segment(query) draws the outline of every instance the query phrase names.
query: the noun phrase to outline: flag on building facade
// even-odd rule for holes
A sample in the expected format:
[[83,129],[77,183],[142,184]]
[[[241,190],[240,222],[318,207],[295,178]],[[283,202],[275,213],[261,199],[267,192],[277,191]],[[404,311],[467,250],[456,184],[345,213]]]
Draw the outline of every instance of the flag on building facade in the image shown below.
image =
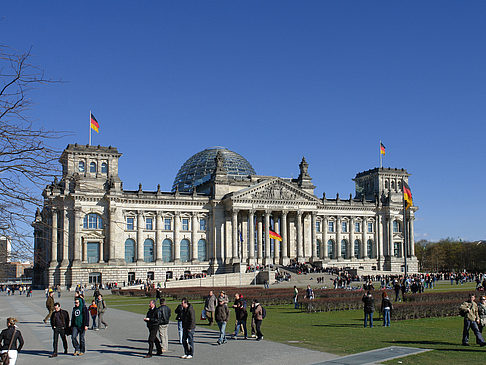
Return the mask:
[[277,241],[282,241],[282,239],[280,235],[273,231],[274,230],[269,229],[269,235],[270,239],[279,240]]
[[383,155],[385,155],[385,147],[380,141],[380,153]]
[[96,119],[92,113],[90,113],[90,121],[91,129],[95,130],[98,134],[99,132],[99,124]]
[[410,188],[406,182],[404,180],[403,184],[403,188],[404,200],[405,200],[407,204],[405,209],[409,209],[413,204],[412,195]]

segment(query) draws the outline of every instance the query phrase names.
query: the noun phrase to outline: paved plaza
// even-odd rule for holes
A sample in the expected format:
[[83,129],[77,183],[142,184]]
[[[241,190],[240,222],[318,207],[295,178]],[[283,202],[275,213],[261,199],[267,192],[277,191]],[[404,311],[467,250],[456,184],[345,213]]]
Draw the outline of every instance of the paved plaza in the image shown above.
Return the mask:
[[[179,358],[183,353],[182,345],[178,344],[177,325],[172,322],[169,327],[169,352],[161,357],[155,356],[150,359],[143,358],[148,348],[147,341],[148,331],[141,315],[108,307],[105,319],[109,324],[108,330],[90,331],[86,335],[87,353],[80,358],[72,356],[71,338],[68,337],[70,355],[62,355],[62,344],[59,340],[59,357],[52,359],[48,357],[52,352],[52,331],[50,326],[44,325],[42,321],[46,314],[44,293],[40,291],[34,291],[33,297],[0,295],[0,317],[3,328],[7,317],[14,316],[19,320],[18,326],[25,340],[25,345],[16,364],[67,364],[94,363],[98,365],[111,364],[180,364],[190,362],[209,365],[234,363],[243,364],[314,364],[336,359],[336,355],[291,346],[268,341],[242,340],[229,341],[226,345],[216,346],[217,333],[205,327],[196,327],[195,344],[195,357],[191,360],[184,360]],[[60,300],[61,306],[71,314],[73,303],[73,294],[64,292]],[[264,324],[261,329],[264,333]]]

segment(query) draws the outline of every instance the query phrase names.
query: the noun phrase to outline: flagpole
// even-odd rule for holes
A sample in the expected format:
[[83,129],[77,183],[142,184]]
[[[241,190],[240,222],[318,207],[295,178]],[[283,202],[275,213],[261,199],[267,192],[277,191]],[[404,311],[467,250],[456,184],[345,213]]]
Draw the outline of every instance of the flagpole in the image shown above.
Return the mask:
[[90,110],[89,125],[89,144],[87,145],[91,145],[91,110]]
[[[404,273],[406,279],[408,273],[407,266],[407,247],[408,235],[407,228],[406,211],[407,203],[405,200],[404,194],[402,192],[403,203],[403,225],[404,243],[403,247],[404,247],[403,251],[404,257]],[[404,187],[403,182],[404,182],[402,178],[402,180],[402,190],[403,192]]]
[[380,155],[380,168],[382,168],[382,156],[381,147],[382,143],[380,139],[379,153]]

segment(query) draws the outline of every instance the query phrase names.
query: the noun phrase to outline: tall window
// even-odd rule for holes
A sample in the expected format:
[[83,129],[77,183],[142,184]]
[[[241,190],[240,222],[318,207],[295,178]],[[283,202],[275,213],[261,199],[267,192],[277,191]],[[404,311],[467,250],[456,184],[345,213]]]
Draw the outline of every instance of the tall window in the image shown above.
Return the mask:
[[359,258],[361,257],[360,252],[360,242],[359,240],[355,240],[354,243],[354,253],[355,257]]
[[373,222],[368,222],[368,233],[372,233],[373,231]]
[[162,261],[164,262],[168,262],[172,261],[172,241],[169,239],[164,239],[164,241],[162,243]]
[[88,229],[101,229],[103,228],[102,219],[100,215],[95,213],[90,213],[86,215],[85,216],[83,222],[83,228]]
[[393,231],[394,233],[398,233],[400,231],[399,222],[395,220],[393,222]]
[[370,258],[374,257],[373,256],[373,242],[372,240],[368,240],[367,243],[367,256]]
[[202,231],[205,231],[206,229],[206,219],[202,218],[201,220],[200,218],[199,224],[200,222],[200,227],[198,228]]
[[134,230],[134,217],[127,217],[127,230],[132,231]]
[[165,218],[164,221],[164,230],[171,230],[171,218]]
[[343,223],[342,221],[342,232],[344,233],[348,232],[348,224],[345,220]]
[[102,173],[106,174],[108,171],[108,166],[106,162],[103,162],[101,166],[101,173]]
[[127,239],[125,242],[125,262],[127,263],[131,263],[135,262],[135,241],[131,239]]
[[181,262],[188,262],[190,258],[189,247],[190,245],[188,240],[187,239],[183,239],[180,243],[180,258]]
[[95,162],[91,162],[90,165],[90,173],[96,173],[96,164]]
[[319,232],[321,231],[321,223],[320,221],[316,221],[316,231]]
[[395,242],[394,245],[394,256],[396,257],[400,257],[400,244],[399,242]]
[[332,240],[328,240],[327,244],[328,246],[328,254],[329,258],[333,259],[335,258],[334,255],[334,244]]
[[154,242],[150,239],[146,239],[144,243],[144,262],[154,262]]
[[78,171],[81,172],[85,172],[85,163],[84,161],[80,161],[78,164]]
[[316,242],[316,246],[317,256],[319,259],[321,252],[321,244],[320,240],[318,240]]
[[206,246],[206,242],[204,239],[200,239],[198,242],[198,260],[201,261],[207,261]]
[[335,232],[334,231],[334,221],[329,221],[328,224],[328,231],[331,233]]
[[87,259],[88,263],[97,263],[100,261],[99,242],[87,242]]
[[182,221],[182,230],[187,231],[189,231],[189,219],[185,218],[183,218]]
[[153,218],[151,218],[147,217],[145,221],[146,223],[146,230],[153,230]]
[[343,239],[341,242],[341,254],[342,258],[348,258],[348,244],[347,240]]
[[355,232],[360,233],[361,231],[361,223],[357,222],[355,224]]

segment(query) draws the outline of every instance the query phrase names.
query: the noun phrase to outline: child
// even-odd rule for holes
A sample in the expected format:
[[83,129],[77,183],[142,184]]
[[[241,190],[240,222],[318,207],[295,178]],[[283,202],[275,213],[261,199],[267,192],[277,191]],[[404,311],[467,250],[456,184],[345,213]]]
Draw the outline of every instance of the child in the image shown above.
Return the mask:
[[97,311],[97,306],[95,302],[95,300],[93,300],[91,305],[88,307],[89,311],[92,318],[92,325],[91,329],[98,330],[96,323]]

